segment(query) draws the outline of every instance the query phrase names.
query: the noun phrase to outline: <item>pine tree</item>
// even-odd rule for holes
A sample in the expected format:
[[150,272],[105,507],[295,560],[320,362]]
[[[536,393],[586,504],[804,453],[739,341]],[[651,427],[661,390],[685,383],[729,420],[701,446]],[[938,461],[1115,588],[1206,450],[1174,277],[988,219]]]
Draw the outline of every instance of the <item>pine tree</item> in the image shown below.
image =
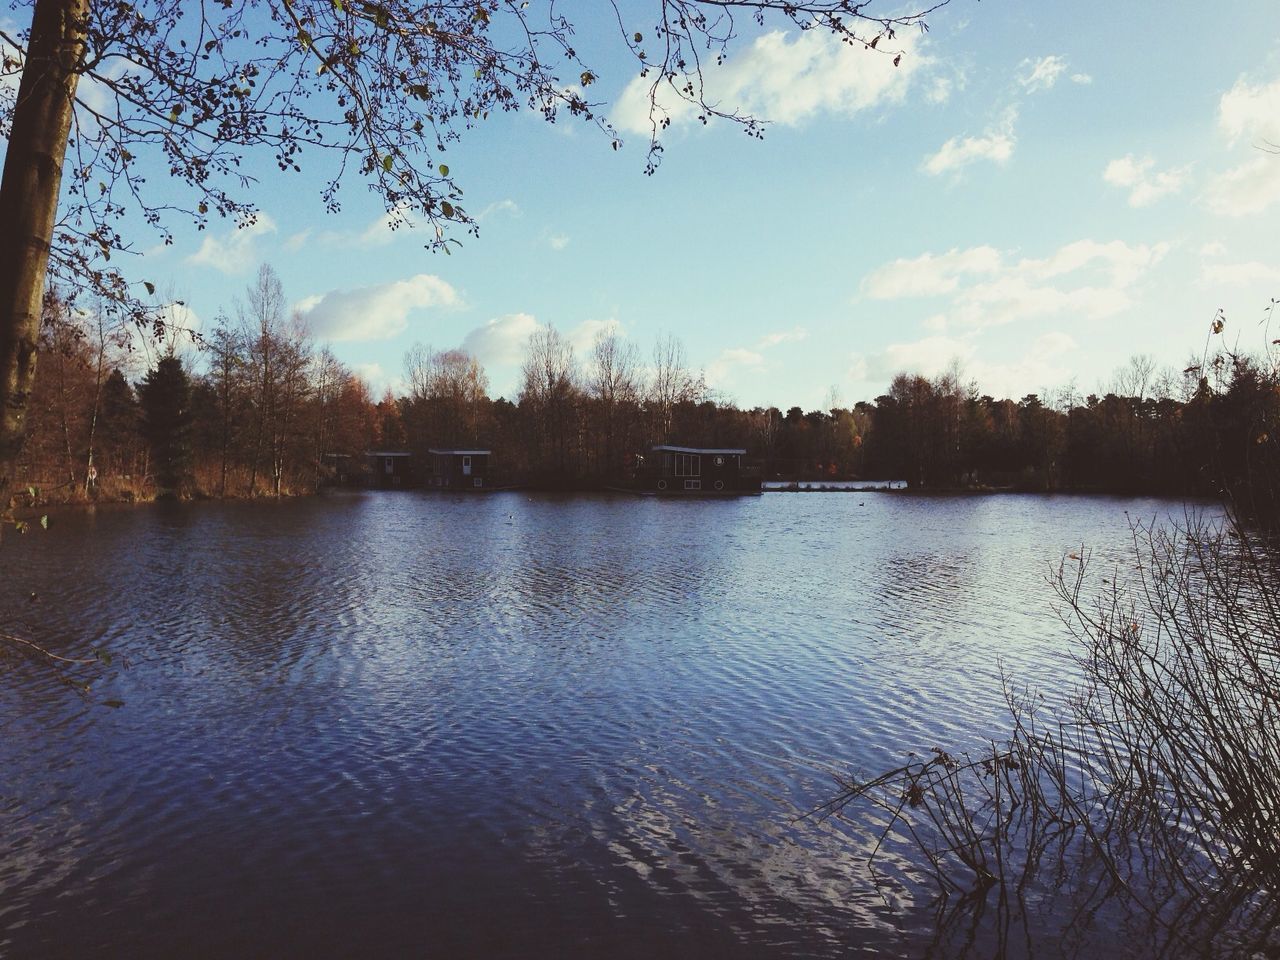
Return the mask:
[[154,369],[150,371],[138,389],[142,414],[140,427],[142,434],[150,446],[153,460],[153,472],[161,495],[176,495],[188,478],[191,462],[191,388],[189,379],[180,359],[172,354],[162,358]]
[[133,389],[120,370],[115,368],[103,384],[99,430],[99,434],[104,452],[103,461],[111,474],[127,474],[133,472],[134,454],[138,451],[139,407]]

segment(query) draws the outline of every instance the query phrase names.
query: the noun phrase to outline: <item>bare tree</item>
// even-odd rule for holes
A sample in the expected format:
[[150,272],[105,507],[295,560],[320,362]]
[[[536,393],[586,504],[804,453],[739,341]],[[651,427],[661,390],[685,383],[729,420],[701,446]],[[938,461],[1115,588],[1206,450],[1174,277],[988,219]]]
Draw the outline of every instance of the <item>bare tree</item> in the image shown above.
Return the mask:
[[[619,147],[619,137],[587,97],[602,73],[582,60],[574,41],[574,26],[551,0],[446,4],[393,0],[286,0],[268,5],[247,0],[195,5],[156,0],[134,4],[83,0],[35,0],[29,29],[0,31],[3,76],[20,75],[17,97],[0,100],[0,133],[9,139],[0,192],[0,406],[0,486],[4,486],[21,443],[47,269],[126,306],[139,320],[149,316],[133,285],[108,262],[111,253],[130,248],[117,226],[132,209],[169,239],[169,223],[181,218],[203,227],[213,213],[249,224],[256,214],[241,159],[268,150],[282,171],[299,171],[302,151],[333,158],[320,198],[329,210],[339,207],[341,181],[352,174],[370,181],[398,226],[412,215],[427,223],[435,246],[456,242],[449,230],[475,228],[442,154],[464,131],[493,112],[534,109],[552,122],[565,112],[594,124]],[[735,14],[825,31],[855,48],[900,62],[896,31],[925,24],[926,11],[876,16],[862,0],[653,0],[646,15],[608,0],[629,69],[651,80],[649,171],[661,156],[658,135],[671,119],[660,100],[690,103],[700,118],[727,117],[759,135],[761,124],[708,96],[703,80],[704,59],[724,57],[736,34]],[[165,170],[184,189],[157,195],[146,182],[148,162]]]
[[252,385],[250,397],[254,420],[253,447],[249,460],[250,471],[246,493],[251,497],[255,491],[259,468],[264,451],[272,446],[279,397],[280,357],[286,314],[286,300],[280,278],[268,264],[262,264],[255,282],[247,291],[247,302],[237,305],[240,326],[246,345]]
[[579,390],[578,383],[579,376],[572,344],[553,325],[540,328],[530,336],[527,356],[522,369],[523,383],[519,399],[520,409],[528,411],[535,434],[530,438],[534,446],[530,462],[540,464],[543,478],[563,482],[571,477],[570,458],[576,444]]
[[1135,354],[1130,357],[1126,365],[1116,370],[1106,391],[1122,397],[1132,397],[1140,402],[1148,397],[1150,387],[1154,384],[1157,367],[1155,359],[1150,354]]
[[782,428],[782,414],[776,407],[753,409],[749,415],[749,421],[755,441],[754,445],[765,462],[768,477],[774,473],[778,441]]
[[226,498],[233,437],[241,410],[247,404],[247,391],[244,383],[247,363],[244,325],[236,329],[225,316],[220,316],[212,333],[205,340],[205,347],[209,355],[209,377],[216,397],[218,410],[219,496]]
[[1219,521],[1191,513],[1179,527],[1134,524],[1131,551],[1124,562],[1099,570],[1085,550],[1064,558],[1051,577],[1082,677],[1077,694],[1056,704],[1005,683],[1013,723],[1008,737],[971,756],[936,749],[876,778],[848,782],[826,811],[857,800],[874,804],[888,814],[881,843],[905,838],[922,853],[942,888],[961,895],[957,909],[983,910],[988,890],[1000,889],[998,924],[1007,931],[1011,901],[1023,920],[1051,915],[1026,901],[1032,892],[1066,894],[1078,921],[1088,923],[1110,904],[1139,923],[1154,956],[1254,956],[1273,950],[1280,909],[1275,893],[1280,884],[1280,733],[1280,576],[1274,544],[1232,512]]
[[273,496],[281,497],[284,478],[298,440],[298,422],[303,405],[308,398],[311,385],[308,376],[312,355],[308,329],[300,314],[294,313],[288,325],[276,339],[274,380],[270,426],[270,461]]
[[437,351],[416,343],[405,355],[406,373],[409,384],[409,429],[416,446],[424,448],[432,444],[478,443],[483,429],[484,412],[489,382],[483,367],[476,358],[461,350]]
[[667,442],[671,437],[674,413],[681,403],[694,403],[701,399],[707,389],[702,375],[695,376],[688,367],[683,342],[674,335],[660,335],[654,346],[649,396],[649,403],[655,437],[660,442]]
[[434,394],[441,402],[446,414],[446,427],[444,441],[450,443],[475,443],[479,440],[482,406],[487,397],[488,378],[477,358],[461,350],[450,350],[436,355]]
[[314,403],[312,430],[313,439],[312,448],[316,486],[320,484],[325,454],[331,452],[328,447],[338,432],[344,388],[351,375],[327,346],[311,359],[311,393]]
[[635,344],[623,339],[615,328],[607,328],[598,334],[593,345],[590,365],[587,376],[587,392],[599,411],[598,434],[603,443],[603,474],[612,478],[620,473],[618,461],[619,450],[625,451],[630,438],[631,421],[637,411],[643,388],[639,366],[639,354]]

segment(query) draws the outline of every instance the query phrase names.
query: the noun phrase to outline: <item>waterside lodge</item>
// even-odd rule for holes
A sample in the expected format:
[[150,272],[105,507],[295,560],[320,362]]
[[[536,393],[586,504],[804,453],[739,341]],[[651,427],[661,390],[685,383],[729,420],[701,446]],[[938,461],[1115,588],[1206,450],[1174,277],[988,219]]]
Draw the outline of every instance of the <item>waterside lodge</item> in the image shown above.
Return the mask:
[[367,451],[365,455],[369,485],[376,488],[398,488],[411,486],[413,482],[413,472],[412,457],[408,451]]
[[663,444],[654,447],[637,472],[636,492],[655,495],[727,496],[760,494],[762,488],[759,470],[743,466],[742,459],[747,450],[739,448],[695,448]]
[[431,459],[428,485],[435,488],[462,490],[483,490],[489,486],[489,463],[491,451],[487,449],[439,449],[433,448],[428,451]]

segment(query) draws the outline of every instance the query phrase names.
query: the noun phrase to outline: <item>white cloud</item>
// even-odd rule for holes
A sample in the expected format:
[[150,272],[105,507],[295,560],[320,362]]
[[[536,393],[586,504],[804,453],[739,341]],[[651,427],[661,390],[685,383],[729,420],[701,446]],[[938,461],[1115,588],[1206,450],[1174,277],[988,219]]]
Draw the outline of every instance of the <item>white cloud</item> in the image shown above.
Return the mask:
[[949,101],[952,92],[953,82],[951,78],[943,76],[939,76],[934,78],[925,94],[926,101],[935,104],[943,104]]
[[1093,83],[1093,78],[1090,74],[1084,73],[1071,74],[1070,80],[1074,83],[1081,85],[1089,85]]
[[613,318],[605,320],[585,320],[570,331],[566,336],[574,350],[577,357],[585,359],[590,356],[598,336],[602,334],[615,333],[621,337],[626,337],[626,331],[620,322]]
[[[183,301],[170,300],[154,303],[154,308],[163,324],[163,335],[157,338],[149,326],[140,327],[130,323],[124,333],[127,343],[124,365],[127,372],[131,370],[138,373],[155,362],[167,349],[174,349],[189,368],[199,363],[200,358],[192,336],[208,333],[204,320]],[[88,313],[81,308],[78,312],[87,319]],[[165,297],[163,293],[156,300]]]
[[77,123],[93,131],[100,127],[99,116],[110,120],[118,119],[120,97],[112,85],[130,74],[138,74],[142,68],[123,60],[113,60],[98,64],[95,73],[82,74],[76,89],[77,113]]
[[1018,263],[1016,270],[1037,279],[1047,279],[1078,271],[1085,267],[1093,265],[1111,274],[1112,284],[1118,287],[1127,287],[1133,284],[1146,270],[1160,261],[1170,249],[1169,243],[1131,246],[1121,241],[1102,243],[1091,240],[1080,240],[1065,245],[1048,258],[1040,260],[1024,259]]
[[157,311],[164,324],[164,335],[162,341],[157,341],[147,329],[135,329],[133,343],[143,342],[144,354],[148,355],[166,346],[173,346],[181,352],[193,349],[194,341],[193,336],[207,333],[203,319],[183,301],[171,301],[158,307]]
[[1133,207],[1147,206],[1164,197],[1178,193],[1187,183],[1191,167],[1187,166],[1160,171],[1154,170],[1155,162],[1151,157],[1138,158],[1132,154],[1110,161],[1103,173],[1104,181],[1112,185],[1130,190],[1128,204]]
[[402,396],[408,393],[407,386],[402,377],[389,375],[381,364],[374,362],[353,364],[352,370],[366,385],[373,400],[378,403],[389,390],[393,396]]
[[[520,388],[520,370],[526,358],[530,337],[545,326],[531,314],[520,312],[494,318],[468,332],[461,343],[461,349],[478,359],[490,375],[494,395],[514,396]],[[564,334],[579,363],[588,363],[597,335],[612,332],[625,337],[626,331],[622,324],[613,318],[604,320],[585,320]]]
[[785,343],[801,342],[808,338],[809,332],[804,326],[797,326],[790,329],[769,333],[760,338],[754,349],[746,347],[725,348],[705,369],[706,381],[713,387],[725,387],[741,373],[759,374],[768,371],[764,352]]
[[1280,144],[1280,77],[1267,85],[1251,85],[1242,78],[1236,82],[1233,88],[1221,97],[1219,104],[1219,127],[1228,139],[1229,145],[1234,145],[1243,138],[1251,140],[1262,140]]
[[1011,133],[991,133],[978,137],[954,137],[945,142],[938,152],[925,159],[923,168],[928,174],[937,175],[966,166],[978,160],[989,160],[1001,164],[1007,162],[1013,151],[1015,141]]
[[302,249],[310,238],[312,233],[311,228],[307,228],[291,235],[284,241],[284,248],[289,252],[297,252]]
[[1250,161],[1235,167],[1215,177],[1209,185],[1206,198],[1209,207],[1213,212],[1229,216],[1243,216],[1260,212],[1280,200],[1280,156],[1259,156]]
[[765,368],[765,358],[758,352],[743,348],[729,348],[722,351],[706,369],[705,373],[708,384],[714,387],[722,387],[732,380],[739,371],[762,372]]
[[934,176],[960,169],[979,160],[987,160],[1000,164],[1006,163],[1012,155],[1016,140],[1014,129],[1017,117],[1017,107],[1011,107],[1005,111],[997,127],[988,130],[981,137],[952,137],[934,154],[922,161],[921,169]]
[[800,325],[789,330],[773,332],[762,337],[756,349],[767,349],[783,343],[804,341],[808,336],[808,330]]
[[562,251],[570,244],[570,237],[564,234],[554,234],[548,237],[548,243],[551,248],[556,251]]
[[1255,284],[1280,284],[1280,267],[1255,261],[1233,264],[1203,264],[1201,270],[1200,285],[1207,287],[1214,287]]
[[970,377],[977,348],[974,336],[954,337],[936,334],[911,341],[888,344],[884,349],[872,354],[855,354],[851,359],[848,374],[851,380],[880,384],[887,389],[889,381],[900,372],[932,377],[939,375],[958,362]]
[[519,366],[523,361],[530,336],[541,327],[533,315],[525,313],[514,313],[492,319],[467,333],[462,342],[462,349],[479,360],[485,367],[508,367]]
[[862,289],[865,294],[875,299],[892,299],[938,295],[954,291],[960,285],[961,277],[967,274],[992,274],[1001,270],[1002,260],[1000,252],[988,245],[965,250],[953,249],[942,255],[925,254],[913,259],[898,259],[874,271],[863,280]]
[[324,294],[307,297],[295,306],[317,339],[332,341],[382,340],[397,336],[407,328],[409,316],[413,311],[431,307],[459,307],[462,301],[453,287],[437,276],[420,274],[410,278],[381,285],[348,290],[334,290]]
[[1226,245],[1220,241],[1214,241],[1203,244],[1198,253],[1203,257],[1220,257],[1225,255],[1228,251]]
[[1038,337],[1016,361],[1004,363],[985,362],[979,359],[978,333],[971,333],[961,337],[934,335],[911,341],[890,344],[882,351],[869,355],[854,355],[851,359],[847,377],[854,382],[878,384],[887,389],[891,377],[903,372],[931,377],[937,376],[958,362],[965,378],[975,380],[985,392],[997,397],[1018,398],[1049,385],[1068,382],[1072,374],[1071,365],[1064,356],[1077,349],[1076,341],[1063,331],[1048,331]]
[[1045,389],[1070,383],[1075,373],[1076,362],[1066,356],[1079,348],[1076,341],[1063,331],[1049,331],[1038,337],[1020,358],[1014,361],[1003,363],[974,362],[968,366],[966,372],[976,380],[990,396],[1018,399],[1029,393],[1038,393]]
[[873,379],[887,380],[900,372],[908,372],[931,376],[937,375],[946,369],[956,360],[966,364],[974,356],[976,348],[972,339],[961,339],[940,335],[934,335],[911,342],[890,344],[882,351],[868,358],[868,372]]
[[758,367],[763,365],[764,359],[760,353],[744,348],[730,348],[722,351],[721,355],[727,362],[737,365]]
[[1129,245],[1117,240],[1107,243],[1083,239],[1063,246],[1046,258],[1017,260],[988,246],[894,261],[870,273],[861,284],[862,293],[875,299],[927,298],[948,295],[951,302],[946,314],[929,318],[933,328],[941,330],[954,325],[969,329],[999,325],[1030,318],[1066,314],[1095,318],[1112,316],[1130,307],[1130,291],[1168,252],[1169,244]]
[[[758,36],[749,47],[719,66],[708,64],[704,71],[707,102],[727,112],[738,111],[781,124],[794,125],[821,114],[850,115],[885,104],[901,102],[915,74],[932,61],[919,51],[921,41],[914,31],[904,31],[894,42],[893,50],[903,52],[897,68],[892,54],[850,47],[822,30],[797,33],[775,31]],[[619,97],[611,118],[620,131],[648,135],[651,131],[649,96],[655,80],[653,71],[648,78],[634,78]],[[657,120],[667,117],[673,125],[695,121],[700,111],[659,82]],[[678,85],[698,79],[677,77],[674,82]]]
[[1066,333],[1061,331],[1050,331],[1037,339],[1030,352],[1032,357],[1046,357],[1076,349],[1078,345],[1074,339]]
[[1059,78],[1067,70],[1067,63],[1062,57],[1055,55],[1049,55],[1034,61],[1028,58],[1022,62],[1021,66],[1026,71],[1019,79],[1019,83],[1030,93],[1051,89]]
[[1242,216],[1261,212],[1280,200],[1280,157],[1270,154],[1256,155],[1257,148],[1280,147],[1280,77],[1267,84],[1251,84],[1242,78],[1219,100],[1218,125],[1228,147],[1248,151],[1255,155],[1213,178],[1204,199],[1213,212],[1229,216]]
[[1085,285],[1065,290],[1057,286],[1037,284],[1021,276],[1005,276],[993,282],[977,285],[963,292],[957,301],[956,315],[961,326],[989,327],[1051,315],[1070,314],[1096,319],[1112,316],[1127,308],[1132,303],[1125,290],[1120,287]]
[[521,209],[515,201],[508,198],[488,204],[474,219],[478,222],[482,222],[492,216],[502,213],[508,214],[512,217],[520,217],[522,213]]
[[856,353],[851,355],[850,360],[850,364],[846,372],[846,379],[858,383],[864,382],[870,379],[869,374],[869,366],[866,357]]
[[229,275],[241,274],[252,268],[259,260],[257,246],[259,239],[277,233],[277,226],[269,215],[259,212],[254,222],[236,228],[222,237],[207,233],[198,251],[186,258],[187,262],[211,267]]
[[295,244],[299,247],[311,239],[330,247],[348,248],[354,246],[365,248],[377,248],[389,245],[399,237],[414,231],[418,224],[412,215],[412,205],[405,201],[388,210],[383,210],[362,228],[352,229],[327,229],[317,232],[307,229],[291,236],[286,242],[287,247]]
[[412,229],[413,221],[409,216],[407,204],[402,204],[385,211],[365,227],[356,240],[363,246],[378,247],[390,244],[399,232]]

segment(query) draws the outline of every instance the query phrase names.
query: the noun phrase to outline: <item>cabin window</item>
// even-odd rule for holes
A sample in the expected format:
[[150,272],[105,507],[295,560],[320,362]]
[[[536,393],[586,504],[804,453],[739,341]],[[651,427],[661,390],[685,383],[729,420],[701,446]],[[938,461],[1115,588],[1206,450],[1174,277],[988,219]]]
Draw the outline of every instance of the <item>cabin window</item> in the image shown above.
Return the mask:
[[394,459],[388,456],[385,460],[385,472],[388,474],[392,474],[394,471]]
[[700,456],[696,454],[678,453],[675,456],[675,476],[680,477],[700,477]]
[[684,490],[701,490],[701,481],[696,479],[686,479],[684,482]]
[[716,456],[714,459],[714,463],[716,467],[723,467],[726,459],[722,456]]
[[464,469],[468,469],[472,466],[471,456],[462,456],[462,465]]

